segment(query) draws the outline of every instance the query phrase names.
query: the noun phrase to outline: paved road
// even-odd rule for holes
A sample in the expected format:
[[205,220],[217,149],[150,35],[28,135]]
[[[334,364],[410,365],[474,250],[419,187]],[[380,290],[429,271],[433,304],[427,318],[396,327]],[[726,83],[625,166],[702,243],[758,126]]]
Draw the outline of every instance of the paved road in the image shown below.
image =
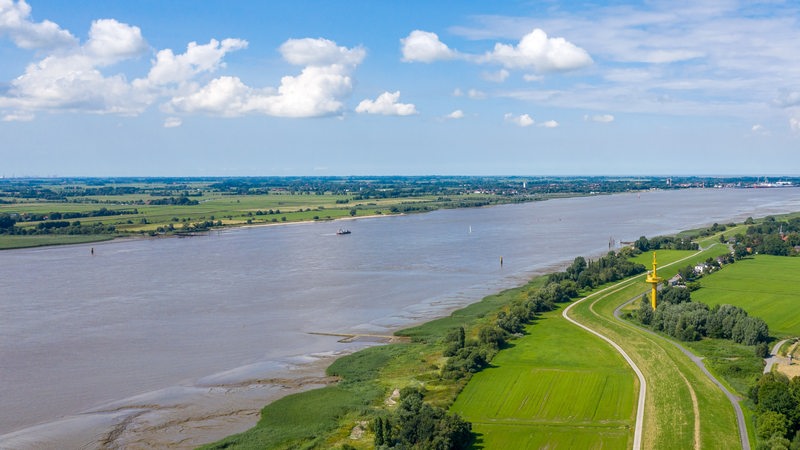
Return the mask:
[[[748,438],[746,424],[743,412],[739,403],[741,398],[732,393],[708,371],[701,358],[690,351],[677,342],[671,339],[666,339],[671,343],[677,347],[698,366],[705,375],[716,385],[720,388],[727,397],[734,408],[736,414],[741,444],[743,450],[751,450],[750,443]],[[621,310],[626,306],[639,298],[639,295],[616,308],[614,312],[614,317],[622,322],[623,320],[620,316]],[[641,330],[659,337],[664,337],[648,329],[636,325],[631,322],[627,321],[625,323],[635,326]]]
[[647,385],[644,377],[640,369],[628,355],[616,342],[596,331],[576,321],[568,316],[569,310],[576,305],[589,299],[597,296],[615,288],[621,289],[620,285],[626,285],[631,280],[627,280],[613,285],[574,302],[562,311],[562,315],[565,319],[583,329],[599,337],[607,342],[619,352],[632,368],[638,377],[640,385],[634,434],[633,450],[640,450],[642,443],[642,434],[644,409]]
[[773,346],[771,353],[769,357],[765,359],[766,364],[763,372],[764,374],[768,373],[772,370],[772,366],[776,363],[786,363],[786,358],[778,357],[778,352],[780,348],[788,339],[783,339],[785,340],[780,341]]

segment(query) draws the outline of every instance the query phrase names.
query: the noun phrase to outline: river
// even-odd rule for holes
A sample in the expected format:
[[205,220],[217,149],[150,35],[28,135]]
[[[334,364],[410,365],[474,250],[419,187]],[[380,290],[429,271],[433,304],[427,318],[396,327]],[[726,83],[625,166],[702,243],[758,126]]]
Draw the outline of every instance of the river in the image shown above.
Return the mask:
[[[189,238],[143,239],[0,252],[0,448],[93,448],[121,446],[134,448],[187,447],[252,426],[258,406],[289,391],[320,385],[315,377],[331,356],[359,349],[370,342],[341,343],[337,337],[311,333],[351,333],[388,334],[400,328],[439,316],[499,290],[520,284],[531,276],[565,266],[577,255],[596,256],[607,252],[610,244],[710,225],[800,210],[800,188],[777,189],[702,189],[605,195],[471,209],[439,210],[432,213],[339,221],[232,229]],[[335,235],[340,225],[350,228],[352,235]]]

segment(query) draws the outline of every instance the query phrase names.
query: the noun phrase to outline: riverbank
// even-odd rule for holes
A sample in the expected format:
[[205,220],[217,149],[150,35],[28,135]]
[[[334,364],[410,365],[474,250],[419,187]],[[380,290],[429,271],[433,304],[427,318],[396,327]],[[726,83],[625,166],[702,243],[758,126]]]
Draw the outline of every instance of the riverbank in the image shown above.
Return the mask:
[[[1,300],[0,339],[13,345],[0,348],[4,365],[0,396],[13,414],[0,415],[5,433],[38,423],[51,422],[149,392],[204,394],[195,381],[235,368],[265,361],[285,361],[287,357],[336,351],[343,346],[336,338],[306,334],[316,332],[384,334],[476,301],[493,292],[522,283],[568,255],[606,253],[611,235],[620,240],[635,240],[646,227],[649,234],[689,228],[738,215],[769,214],[796,205],[770,193],[707,190],[626,194],[487,208],[442,210],[432,214],[410,214],[387,221],[368,219],[353,229],[358,239],[336,237],[330,223],[313,223],[298,227],[236,229],[190,239],[144,240],[106,243],[90,258],[90,245],[8,252],[0,261],[0,275],[5,282],[7,295]],[[167,396],[145,398],[156,410],[182,403]],[[661,218],[655,228],[640,217],[652,217],[669,210],[669,222]],[[31,402],[31,398],[48,398],[47,403]],[[587,229],[586,223],[605,224]]]

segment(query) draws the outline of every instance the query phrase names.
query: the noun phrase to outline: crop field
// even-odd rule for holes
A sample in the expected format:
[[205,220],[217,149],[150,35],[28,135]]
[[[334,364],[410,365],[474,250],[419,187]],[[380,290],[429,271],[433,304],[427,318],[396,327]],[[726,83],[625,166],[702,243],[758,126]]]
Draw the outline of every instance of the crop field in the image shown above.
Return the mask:
[[693,299],[710,305],[721,304],[731,304],[745,309],[749,314],[763,319],[768,325],[772,336],[800,336],[800,297],[797,293],[797,278],[800,273],[800,258],[795,258],[765,255],[758,255],[727,266],[724,270],[707,275],[700,280],[702,288],[692,294]]
[[514,341],[512,347],[499,353],[489,368],[475,375],[458,397],[451,410],[460,414],[473,423],[473,430],[479,434],[479,443],[489,448],[626,448],[631,438],[637,385],[633,373],[619,354],[604,342],[564,320],[558,310],[546,314],[533,325],[528,327],[528,335]]

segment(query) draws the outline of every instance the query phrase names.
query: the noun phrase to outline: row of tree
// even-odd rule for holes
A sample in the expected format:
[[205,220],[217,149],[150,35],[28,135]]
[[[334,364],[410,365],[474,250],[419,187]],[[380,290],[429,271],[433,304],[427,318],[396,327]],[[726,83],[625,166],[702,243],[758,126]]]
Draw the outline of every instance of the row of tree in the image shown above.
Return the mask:
[[[640,252],[652,251],[662,249],[687,250],[696,250],[700,247],[697,243],[692,241],[691,238],[684,237],[664,236],[659,236],[649,239],[644,236],[642,236],[634,242],[633,247]],[[720,227],[717,223],[712,228]],[[724,231],[725,227],[723,224],[722,228]]]
[[79,221],[48,221],[38,223],[36,227],[15,227],[16,221],[8,215],[0,214],[0,234],[15,235],[44,235],[48,234],[71,235],[81,235],[112,234],[116,232],[115,225],[106,225],[101,222],[97,222],[88,224],[83,224]]
[[573,282],[575,290],[580,289],[590,289],[603,284],[619,280],[642,273],[646,270],[644,265],[632,262],[628,259],[631,255],[629,248],[618,252],[610,251],[604,256],[587,262],[585,258],[581,257],[575,258],[572,264],[563,272],[552,273],[548,277],[549,281],[561,283],[565,290],[573,291],[569,284],[564,282]]
[[654,312],[646,295],[642,297],[637,317],[641,323],[683,341],[695,341],[705,337],[724,339],[747,345],[754,345],[767,342],[769,338],[769,330],[767,324],[760,318],[749,316],[744,309],[731,305],[716,305],[710,309],[707,304],[692,302],[689,290],[680,288],[667,287],[658,293],[657,307]]

